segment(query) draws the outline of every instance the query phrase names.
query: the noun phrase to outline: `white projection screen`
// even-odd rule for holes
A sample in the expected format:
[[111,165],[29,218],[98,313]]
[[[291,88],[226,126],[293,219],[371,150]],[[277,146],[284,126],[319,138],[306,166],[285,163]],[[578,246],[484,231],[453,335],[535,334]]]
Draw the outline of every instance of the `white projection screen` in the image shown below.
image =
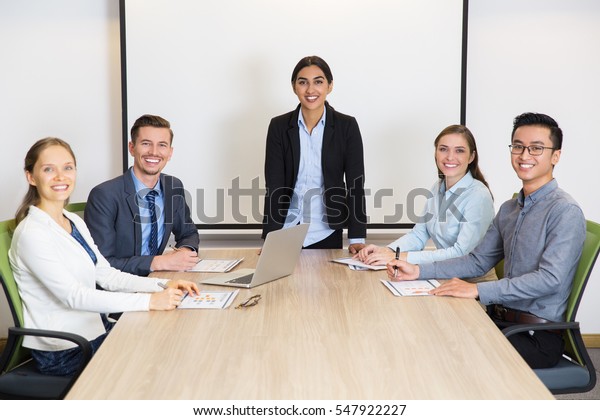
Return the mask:
[[143,113],[159,114],[170,121],[174,132],[174,155],[164,171],[182,179],[189,196],[193,219],[200,227],[255,227],[261,222],[264,191],[264,155],[266,132],[271,118],[294,109],[299,102],[292,91],[290,79],[293,67],[303,56],[318,55],[327,61],[333,71],[334,87],[327,100],[338,111],[357,117],[364,143],[368,217],[371,225],[397,226],[415,222],[415,213],[420,214],[425,200],[423,189],[430,189],[437,177],[433,156],[433,139],[446,125],[460,123],[463,0],[306,0],[299,2],[276,0],[125,0],[124,5],[125,33],[126,108],[128,128]]

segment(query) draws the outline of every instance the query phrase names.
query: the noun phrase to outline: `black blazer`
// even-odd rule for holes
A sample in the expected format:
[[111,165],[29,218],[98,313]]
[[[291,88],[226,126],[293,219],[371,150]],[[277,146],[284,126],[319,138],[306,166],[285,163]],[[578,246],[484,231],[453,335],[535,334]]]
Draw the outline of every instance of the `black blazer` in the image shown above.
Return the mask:
[[[337,112],[326,102],[326,120],[323,138],[322,155],[322,165],[327,222],[331,229],[337,230],[348,227],[348,238],[366,238],[366,217],[364,187],[364,164],[362,139],[356,118]],[[295,110],[272,119],[269,126],[266,143],[265,172],[266,195],[265,199],[262,237],[264,238],[268,232],[282,228],[289,208],[298,174],[300,161],[300,142],[298,120],[300,104]]]
[[[103,256],[108,260],[111,265],[119,270],[139,275],[149,275],[153,256],[141,256],[142,238],[139,209],[136,199],[136,192],[131,173],[132,168],[122,175],[101,184],[93,188],[89,195],[84,213],[84,218],[95,242]],[[165,226],[164,233],[158,255],[162,254],[172,231],[175,237],[177,247],[187,246],[197,250],[199,243],[199,235],[190,215],[190,211],[185,201],[185,192],[182,183],[179,179],[169,175],[161,174],[160,179],[164,197]]]

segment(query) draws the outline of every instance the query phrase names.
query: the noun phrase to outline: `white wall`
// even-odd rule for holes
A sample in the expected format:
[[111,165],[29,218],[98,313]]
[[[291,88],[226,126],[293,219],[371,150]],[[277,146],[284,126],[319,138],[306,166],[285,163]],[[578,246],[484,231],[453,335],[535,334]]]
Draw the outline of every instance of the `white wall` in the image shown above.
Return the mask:
[[[538,0],[494,2],[471,0],[469,74],[467,122],[477,137],[481,154],[481,163],[498,203],[520,187],[510,167],[507,148],[509,144],[512,118],[519,113],[530,110],[548,113],[556,118],[566,132],[562,159],[555,172],[559,183],[581,203],[587,218],[600,221],[599,194],[594,190],[595,167],[600,145],[593,122],[598,118],[600,36],[596,23],[600,21],[600,5],[593,0],[563,1]],[[18,1],[0,0],[0,111],[4,164],[0,166],[2,201],[0,205],[0,219],[11,218],[26,189],[22,168],[24,154],[35,140],[50,135],[62,137],[73,145],[79,164],[79,182],[74,201],[85,200],[92,186],[121,172],[120,70],[119,53],[118,0],[38,0]],[[582,304],[580,319],[584,333],[600,334],[600,318],[595,304],[600,298],[600,275],[596,269]],[[5,302],[0,302],[0,334],[4,334],[10,321]]]
[[[303,0],[300,6],[277,0],[221,0],[216,2],[157,0],[126,0],[128,127],[143,113],[154,112],[170,120],[175,133],[173,157],[169,165],[191,193],[190,207],[194,222],[201,224],[256,224],[262,222],[263,194],[258,195],[258,188],[264,189],[265,138],[270,119],[295,108],[299,101],[289,83],[292,70],[301,57],[318,54],[327,61],[333,71],[334,89],[327,99],[334,108],[357,118],[365,149],[367,212],[370,223],[411,223],[407,209],[413,189],[433,186],[438,174],[432,158],[434,137],[445,127],[459,120],[462,32],[462,0]],[[238,201],[229,196],[235,179],[243,189],[250,189],[256,180],[254,201],[249,194]],[[395,203],[404,206],[402,214],[388,211]],[[385,193],[382,205],[375,205],[374,194]],[[154,51],[164,51],[165,60],[157,60]],[[217,199],[217,191],[223,192],[223,199]]]
[[[23,175],[23,160],[28,149],[38,139],[49,136],[59,137],[70,143],[78,160],[78,184],[71,201],[85,201],[90,189],[97,184],[120,173],[122,165],[121,142],[120,59],[118,0],[32,0],[22,1],[0,0],[0,120],[3,163],[0,167],[1,190],[0,220],[11,219],[28,186]],[[0,336],[4,336],[12,321],[2,292],[0,300]]]

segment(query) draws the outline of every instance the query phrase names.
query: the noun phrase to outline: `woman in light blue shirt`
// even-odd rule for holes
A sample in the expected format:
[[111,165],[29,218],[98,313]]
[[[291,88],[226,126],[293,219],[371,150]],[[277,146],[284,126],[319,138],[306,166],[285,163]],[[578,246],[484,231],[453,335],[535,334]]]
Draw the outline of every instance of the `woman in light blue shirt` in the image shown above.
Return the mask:
[[[442,130],[435,140],[435,159],[440,179],[430,190],[431,194],[426,203],[421,222],[417,223],[411,231],[385,247],[369,245],[360,250],[356,258],[368,264],[381,265],[394,258],[396,248],[400,250],[399,259],[415,264],[426,263],[448,259],[468,254],[482,239],[494,216],[493,198],[486,181],[478,166],[478,155],[474,137],[467,127],[460,125],[452,125]],[[430,239],[434,242],[436,250],[425,250],[426,242]]]

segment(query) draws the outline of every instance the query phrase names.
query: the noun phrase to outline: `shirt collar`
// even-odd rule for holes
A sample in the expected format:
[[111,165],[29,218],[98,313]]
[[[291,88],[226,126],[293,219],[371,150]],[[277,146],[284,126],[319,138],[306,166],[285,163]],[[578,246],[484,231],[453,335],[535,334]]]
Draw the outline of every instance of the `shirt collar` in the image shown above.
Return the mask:
[[[298,118],[298,124],[305,129],[306,129],[306,125],[304,121],[302,111],[300,110]],[[322,116],[318,124],[316,125],[320,125],[324,126],[325,125],[326,117],[326,107],[324,107],[323,115]]]
[[556,180],[557,179],[553,179],[532,193],[526,197],[524,195],[523,188],[519,193],[517,198],[518,204],[522,207],[534,204],[545,197],[550,193],[558,188],[558,184]]
[[[459,194],[470,186],[474,181],[474,179],[470,171],[467,171],[465,175],[454,185],[447,191],[453,194]],[[440,186],[440,192],[445,195],[446,189],[446,185],[443,179]]]
[[142,183],[136,176],[132,168],[130,168],[130,171],[136,192],[139,198],[144,199],[147,194],[152,190],[154,190],[157,192],[158,196],[162,196],[162,191],[160,177],[153,189],[149,188]]

